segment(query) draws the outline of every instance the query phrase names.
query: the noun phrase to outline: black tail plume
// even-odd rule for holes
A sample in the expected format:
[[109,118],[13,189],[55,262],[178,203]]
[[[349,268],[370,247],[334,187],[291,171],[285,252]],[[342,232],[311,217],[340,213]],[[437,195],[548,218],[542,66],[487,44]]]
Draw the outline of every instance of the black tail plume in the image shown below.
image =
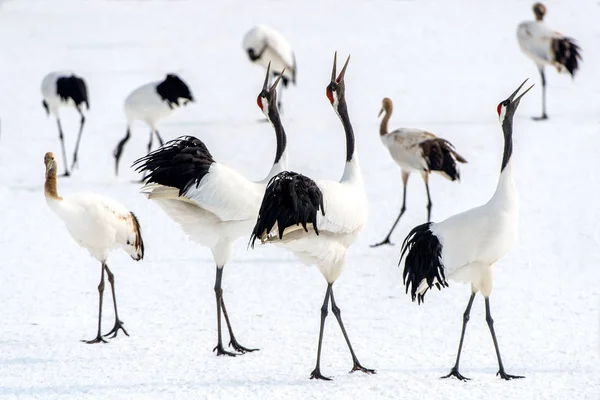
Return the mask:
[[466,163],[467,161],[455,151],[453,145],[447,140],[439,138],[435,138],[421,142],[420,146],[427,161],[428,167],[430,171],[441,171],[453,181],[460,179],[459,171],[455,162]]
[[554,39],[552,42],[552,48],[556,62],[564,66],[573,78],[576,71],[579,67],[579,62],[582,58],[580,53],[581,49],[574,39],[566,37]]

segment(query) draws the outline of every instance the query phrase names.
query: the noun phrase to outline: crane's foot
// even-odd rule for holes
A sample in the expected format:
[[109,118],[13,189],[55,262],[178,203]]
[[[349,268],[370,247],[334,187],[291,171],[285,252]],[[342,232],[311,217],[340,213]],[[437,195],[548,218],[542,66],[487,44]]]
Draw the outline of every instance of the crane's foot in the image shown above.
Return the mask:
[[543,116],[537,117],[533,117],[531,118],[535,121],[541,121],[549,119],[549,117],[545,114],[541,115]]
[[105,336],[113,335],[109,337],[112,338],[110,339],[117,337],[118,331],[122,330],[125,335],[128,336],[130,335],[128,333],[123,326],[123,322],[119,320],[116,320],[114,326],[111,331],[104,335]]
[[317,367],[311,372],[310,379],[317,379],[321,380],[330,381],[333,379],[328,377],[323,376],[320,372],[320,368]]
[[445,379],[450,377],[453,376],[462,381],[466,381],[471,379],[460,374],[457,367],[455,367],[457,366],[453,367],[451,371],[448,375],[441,377],[441,379]]
[[376,371],[373,369],[369,369],[362,366],[358,361],[359,360],[355,360],[354,363],[354,365],[350,373],[352,373],[356,371],[360,371],[364,373],[371,374],[376,374]]
[[504,370],[505,369],[500,369],[496,375],[498,376],[499,375],[502,379],[506,380],[519,379],[526,378],[523,376],[519,376],[507,374]]
[[103,343],[108,343],[99,333],[98,335],[95,339],[89,340],[80,340],[83,342],[88,344]]
[[64,177],[69,177],[71,175],[68,170],[67,172],[66,170],[66,172],[59,176]]
[[222,345],[223,344],[218,344],[213,350],[213,352],[217,351],[217,356],[226,355],[231,357],[235,357],[236,355],[235,353],[229,352],[224,349]]
[[248,352],[252,352],[260,350],[258,349],[250,349],[243,346],[239,344],[235,338],[236,337],[232,337],[229,343],[229,346],[234,348],[237,351],[242,354],[244,354]]
[[393,246],[394,244],[390,241],[389,236],[382,241],[378,243],[369,246],[373,248],[378,247],[384,245],[389,245]]

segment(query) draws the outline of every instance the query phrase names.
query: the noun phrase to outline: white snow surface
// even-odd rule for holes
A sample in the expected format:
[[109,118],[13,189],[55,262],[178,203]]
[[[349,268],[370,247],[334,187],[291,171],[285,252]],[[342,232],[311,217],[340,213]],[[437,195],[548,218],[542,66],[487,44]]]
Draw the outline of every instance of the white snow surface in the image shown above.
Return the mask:
[[[541,89],[536,65],[519,50],[515,31],[519,22],[533,18],[530,1],[389,1],[194,1],[10,0],[0,6],[0,398],[79,399],[324,398],[599,399],[600,214],[597,150],[600,145],[600,8],[597,1],[547,1],[547,25],[579,41],[584,59],[575,80],[547,69],[549,121],[531,121],[541,111]],[[343,171],[345,151],[343,128],[324,95],[335,49],[340,59],[352,54],[346,77],[346,93],[369,201],[369,223],[348,253],[345,271],[333,287],[351,340],[363,366],[377,370],[377,375],[349,374],[351,359],[333,313],[327,318],[321,372],[335,379],[330,382],[308,380],[316,358],[320,311],[326,284],[316,267],[304,267],[292,254],[268,244],[249,250],[245,239],[236,243],[233,260],[224,268],[224,297],[238,342],[261,351],[232,358],[215,356],[216,335],[213,262],[209,250],[192,243],[158,207],[139,193],[138,175],[128,166],[145,152],[149,128],[137,123],[123,156],[120,176],[115,178],[112,151],[127,129],[122,101],[136,87],[175,71],[189,84],[196,100],[158,125],[165,140],[187,133],[203,139],[215,158],[256,181],[269,171],[275,154],[275,135],[256,105],[265,71],[251,64],[242,48],[243,33],[260,22],[274,27],[293,43],[298,63],[298,86],[285,91],[283,103],[291,169],[317,179],[338,179]],[[434,222],[487,201],[497,185],[503,141],[495,109],[527,76],[537,86],[523,98],[514,121],[514,158],[520,201],[519,237],[513,250],[497,264],[491,306],[506,371],[527,378],[506,382],[496,377],[497,363],[480,296],[476,298],[466,336],[460,371],[472,381],[441,380],[454,363],[469,286],[452,282],[444,291],[431,290],[420,307],[405,294],[398,262],[401,242],[411,228],[426,221],[425,187],[416,174],[408,183],[408,209],[393,236],[394,247],[369,248],[385,235],[401,205],[401,173],[378,138],[378,113],[383,96],[391,97],[396,107],[389,128],[416,127],[450,140],[469,163],[461,166],[461,183],[431,177]],[[120,316],[131,336],[121,335],[107,344],[87,345],[79,341],[96,335],[98,263],[69,237],[69,233],[43,200],[44,153],[52,150],[63,167],[55,120],[44,115],[39,87],[44,74],[57,69],[71,69],[87,80],[91,107],[80,147],[79,168],[70,179],[59,179],[59,193],[94,192],[113,197],[138,214],[146,241],[146,259],[135,263],[123,252],[113,252],[108,263],[115,275]],[[79,123],[75,110],[61,112],[70,161]],[[106,283],[103,332],[113,324],[112,300]]]

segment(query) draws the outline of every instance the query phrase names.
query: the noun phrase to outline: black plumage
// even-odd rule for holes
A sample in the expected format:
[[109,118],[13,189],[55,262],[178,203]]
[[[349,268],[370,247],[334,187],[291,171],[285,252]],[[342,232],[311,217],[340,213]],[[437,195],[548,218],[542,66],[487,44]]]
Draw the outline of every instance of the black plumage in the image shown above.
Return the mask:
[[467,161],[455,151],[453,145],[447,140],[439,138],[434,138],[421,142],[419,147],[421,147],[430,171],[442,171],[453,181],[460,179],[459,171],[456,165],[456,162],[466,163]]
[[57,94],[63,102],[67,102],[70,98],[73,101],[77,108],[79,108],[85,103],[87,109],[89,110],[89,102],[86,83],[83,79],[73,74],[70,76],[62,76],[56,80],[56,88]]
[[434,284],[440,291],[442,286],[447,288],[448,284],[445,278],[444,267],[441,259],[442,245],[437,237],[431,232],[430,227],[432,223],[428,222],[418,226],[412,229],[403,242],[399,264],[400,265],[406,253],[405,265],[403,273],[403,282],[406,287],[406,294],[410,288],[412,301],[418,300],[418,304],[424,301],[424,297],[427,290],[421,294],[417,294],[417,290],[422,281],[425,280],[429,290]]
[[156,90],[161,99],[167,102],[168,106],[172,109],[174,105],[179,107],[179,98],[186,99],[193,102],[194,100],[190,90],[186,83],[181,78],[174,74],[168,74],[164,80],[156,86]]
[[565,38],[553,39],[552,44],[552,48],[556,62],[564,66],[573,77],[575,72],[579,67],[578,63],[581,59],[580,48],[572,38],[564,37]]
[[276,223],[280,240],[286,227],[301,225],[308,233],[308,223],[312,223],[314,231],[318,236],[317,216],[319,211],[325,216],[322,192],[313,180],[303,175],[290,171],[283,171],[272,178],[267,185],[258,216],[250,241],[253,248],[256,238],[262,238],[270,233]]
[[178,138],[170,141],[160,148],[137,160],[133,164],[138,172],[148,172],[144,179],[145,183],[154,183],[179,189],[179,196],[184,195],[194,184],[198,187],[202,179],[209,171],[210,167],[215,161],[204,143],[200,140],[192,136],[182,136]]

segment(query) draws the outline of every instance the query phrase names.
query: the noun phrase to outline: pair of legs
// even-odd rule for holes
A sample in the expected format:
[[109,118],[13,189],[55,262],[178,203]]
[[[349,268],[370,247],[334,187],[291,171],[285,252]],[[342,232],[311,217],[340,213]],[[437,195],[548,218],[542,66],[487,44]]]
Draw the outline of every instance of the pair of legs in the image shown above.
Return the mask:
[[111,285],[115,316],[115,324],[111,331],[104,335],[105,336],[113,335],[110,338],[115,338],[119,330],[122,330],[128,337],[129,335],[123,326],[123,322],[119,320],[116,299],[114,281],[114,276],[105,262],[101,262],[101,279],[98,286],[99,298],[98,332],[96,338],[87,341],[85,340],[81,340],[89,344],[102,342],[107,343],[101,332],[102,311],[103,305],[103,294],[105,285],[104,282],[104,275],[105,271]]
[[221,312],[223,315],[227,325],[230,337],[229,346],[233,347],[237,351],[242,354],[259,350],[246,348],[238,343],[234,335],[223,299],[223,292],[221,286],[223,270],[223,267],[216,266],[216,277],[214,289],[216,298],[217,310],[217,318],[218,340],[217,346],[212,351],[216,351],[218,356],[222,355],[235,356],[238,354],[229,352],[224,349],[222,341],[221,320]]
[[[80,127],[78,135],[74,152],[73,161],[71,166],[71,170],[73,170],[77,164],[78,159],[77,158],[78,153],[78,149],[80,142],[83,129],[85,122],[85,117],[81,110],[77,109],[81,117],[80,123]],[[57,115],[57,122],[59,133],[59,138],[61,142],[62,151],[64,162],[65,168],[65,173],[61,176],[70,176],[70,172],[69,172],[67,159],[64,141],[64,137],[62,128],[60,120]]]
[[321,310],[321,319],[316,366],[311,373],[310,379],[332,380],[331,379],[322,375],[320,371],[320,361],[324,328],[325,320],[327,316],[328,312],[329,299],[331,298],[331,302],[332,310],[340,326],[342,332],[350,351],[353,361],[353,367],[350,373],[359,370],[366,373],[374,374],[375,370],[365,368],[360,364],[358,359],[354,352],[342,321],[341,316],[341,311],[335,302],[334,296],[332,288],[333,283],[328,283],[325,298]]
[[[522,376],[511,375],[506,373],[502,362],[493,324],[493,320],[491,316],[490,309],[489,297],[485,297],[486,319],[494,344],[499,366],[499,370],[497,374],[503,379],[507,380],[521,378],[525,378]],[[463,376],[459,373],[459,363],[467,322],[469,321],[471,308],[476,294],[476,292],[473,292],[463,315],[463,322],[461,335],[458,350],[458,352],[455,364],[448,375],[441,377],[446,378],[453,376],[461,380],[466,380],[470,379]]]
[[[370,246],[373,247],[377,247],[386,244],[393,245],[390,240],[391,235],[398,223],[400,219],[406,210],[406,200],[407,184],[410,173],[406,171],[402,170],[403,192],[403,200],[401,209],[399,214],[386,237],[382,241]],[[425,183],[428,202],[427,205],[427,222],[430,222],[432,204],[430,194],[428,183],[428,179],[429,175],[427,172],[422,172],[422,176]]]
[[[115,175],[118,175],[118,171],[119,163],[123,150],[125,144],[130,138],[130,127],[128,127],[125,137],[119,142],[117,146],[113,152],[115,159]],[[149,141],[147,149],[147,153],[151,152],[153,141],[153,135],[155,134],[161,147],[164,143],[158,131],[153,126],[150,132]]]

